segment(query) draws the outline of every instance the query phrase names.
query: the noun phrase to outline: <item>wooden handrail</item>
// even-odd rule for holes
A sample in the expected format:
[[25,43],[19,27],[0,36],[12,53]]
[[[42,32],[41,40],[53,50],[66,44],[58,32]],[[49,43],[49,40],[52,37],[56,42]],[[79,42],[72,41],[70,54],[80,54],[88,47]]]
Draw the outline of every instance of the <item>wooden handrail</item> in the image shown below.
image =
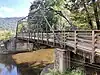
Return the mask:
[[[43,33],[38,32],[40,33],[34,32],[34,36],[31,37],[33,37],[35,38],[33,39],[38,38],[40,37],[36,35],[39,34],[41,37],[42,38],[37,40],[39,40],[46,41],[48,45],[52,40],[52,46],[56,47],[56,44],[59,43],[60,44],[59,47],[61,46],[61,48],[64,47],[62,48],[66,48],[66,43],[69,42],[71,42],[70,45],[68,43],[67,45],[72,47],[73,47],[75,51],[74,52],[76,53],[78,48],[81,49],[82,49],[83,46],[83,50],[90,52],[91,52],[92,56],[91,57],[91,63],[95,62],[94,61],[94,59],[96,47],[97,46],[100,44],[99,42],[100,42],[99,36],[100,38],[100,30],[92,30],[94,31],[89,30],[85,31],[86,30],[78,31],[80,30],[76,31],[63,31],[65,32],[61,31],[54,31],[55,35],[51,32],[45,33],[41,32]],[[22,34],[21,32],[18,36],[22,37],[20,35]],[[85,45],[86,44],[90,46],[90,48]],[[23,34],[27,34],[27,32],[22,32],[24,33]],[[55,37],[55,36],[58,38],[57,40]],[[73,45],[71,46],[71,43],[73,43]],[[27,36],[29,35],[26,35],[23,37]],[[82,46],[79,45],[83,44],[82,45]],[[44,40],[45,39],[47,40]],[[99,47],[98,48],[99,50]]]

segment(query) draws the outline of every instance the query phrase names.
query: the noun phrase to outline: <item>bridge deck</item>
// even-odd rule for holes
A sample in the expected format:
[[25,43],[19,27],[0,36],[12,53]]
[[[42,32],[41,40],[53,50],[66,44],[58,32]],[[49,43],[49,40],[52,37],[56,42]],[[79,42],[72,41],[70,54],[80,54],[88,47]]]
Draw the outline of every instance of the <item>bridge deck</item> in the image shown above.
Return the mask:
[[91,58],[93,62],[94,60],[95,55],[100,55],[100,32],[99,30],[95,30],[93,31],[56,31],[53,33],[49,32],[47,33],[27,33],[23,32],[25,33],[19,33],[21,34],[17,35],[17,38],[26,39],[31,40],[29,39],[37,41],[40,43],[46,44],[51,46],[54,47],[66,49],[67,47],[71,47],[73,48],[72,51],[76,53],[77,53],[78,50],[81,50],[83,52],[90,53],[92,57]]

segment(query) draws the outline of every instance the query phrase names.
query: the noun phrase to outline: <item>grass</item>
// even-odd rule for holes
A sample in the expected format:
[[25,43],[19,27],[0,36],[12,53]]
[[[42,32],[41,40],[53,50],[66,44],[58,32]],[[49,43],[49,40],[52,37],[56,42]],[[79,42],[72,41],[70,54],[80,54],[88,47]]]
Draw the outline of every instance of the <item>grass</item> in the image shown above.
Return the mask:
[[21,53],[13,55],[12,58],[14,59],[18,66],[22,74],[23,75],[39,75],[41,71],[45,66],[49,64],[54,63],[54,57],[53,59],[54,49],[40,49],[42,50],[32,51],[34,52]]

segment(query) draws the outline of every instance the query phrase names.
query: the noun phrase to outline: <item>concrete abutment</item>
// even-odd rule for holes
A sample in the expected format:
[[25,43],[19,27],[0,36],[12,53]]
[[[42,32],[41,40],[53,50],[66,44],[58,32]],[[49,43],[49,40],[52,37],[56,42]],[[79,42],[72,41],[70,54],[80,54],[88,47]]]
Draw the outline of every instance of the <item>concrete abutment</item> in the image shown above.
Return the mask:
[[55,51],[55,61],[54,66],[55,70],[60,71],[58,72],[62,72],[67,71],[65,70],[70,68],[70,51],[68,50],[56,48]]

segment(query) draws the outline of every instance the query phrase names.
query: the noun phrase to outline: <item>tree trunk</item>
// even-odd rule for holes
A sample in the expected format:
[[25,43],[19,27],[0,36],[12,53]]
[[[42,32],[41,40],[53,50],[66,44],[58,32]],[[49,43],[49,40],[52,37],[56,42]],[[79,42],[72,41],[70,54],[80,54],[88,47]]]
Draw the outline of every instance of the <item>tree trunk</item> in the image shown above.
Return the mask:
[[96,0],[92,0],[94,13],[97,26],[97,29],[100,30],[100,25],[98,13],[97,9],[97,5],[95,1]]
[[91,19],[87,8],[84,0],[82,0],[83,2],[83,3],[86,13],[88,21],[89,24],[91,29],[93,29],[93,24]]
[[97,0],[97,5],[98,9],[99,21],[100,23],[100,0]]
[[100,0],[97,0],[97,5],[100,11]]

